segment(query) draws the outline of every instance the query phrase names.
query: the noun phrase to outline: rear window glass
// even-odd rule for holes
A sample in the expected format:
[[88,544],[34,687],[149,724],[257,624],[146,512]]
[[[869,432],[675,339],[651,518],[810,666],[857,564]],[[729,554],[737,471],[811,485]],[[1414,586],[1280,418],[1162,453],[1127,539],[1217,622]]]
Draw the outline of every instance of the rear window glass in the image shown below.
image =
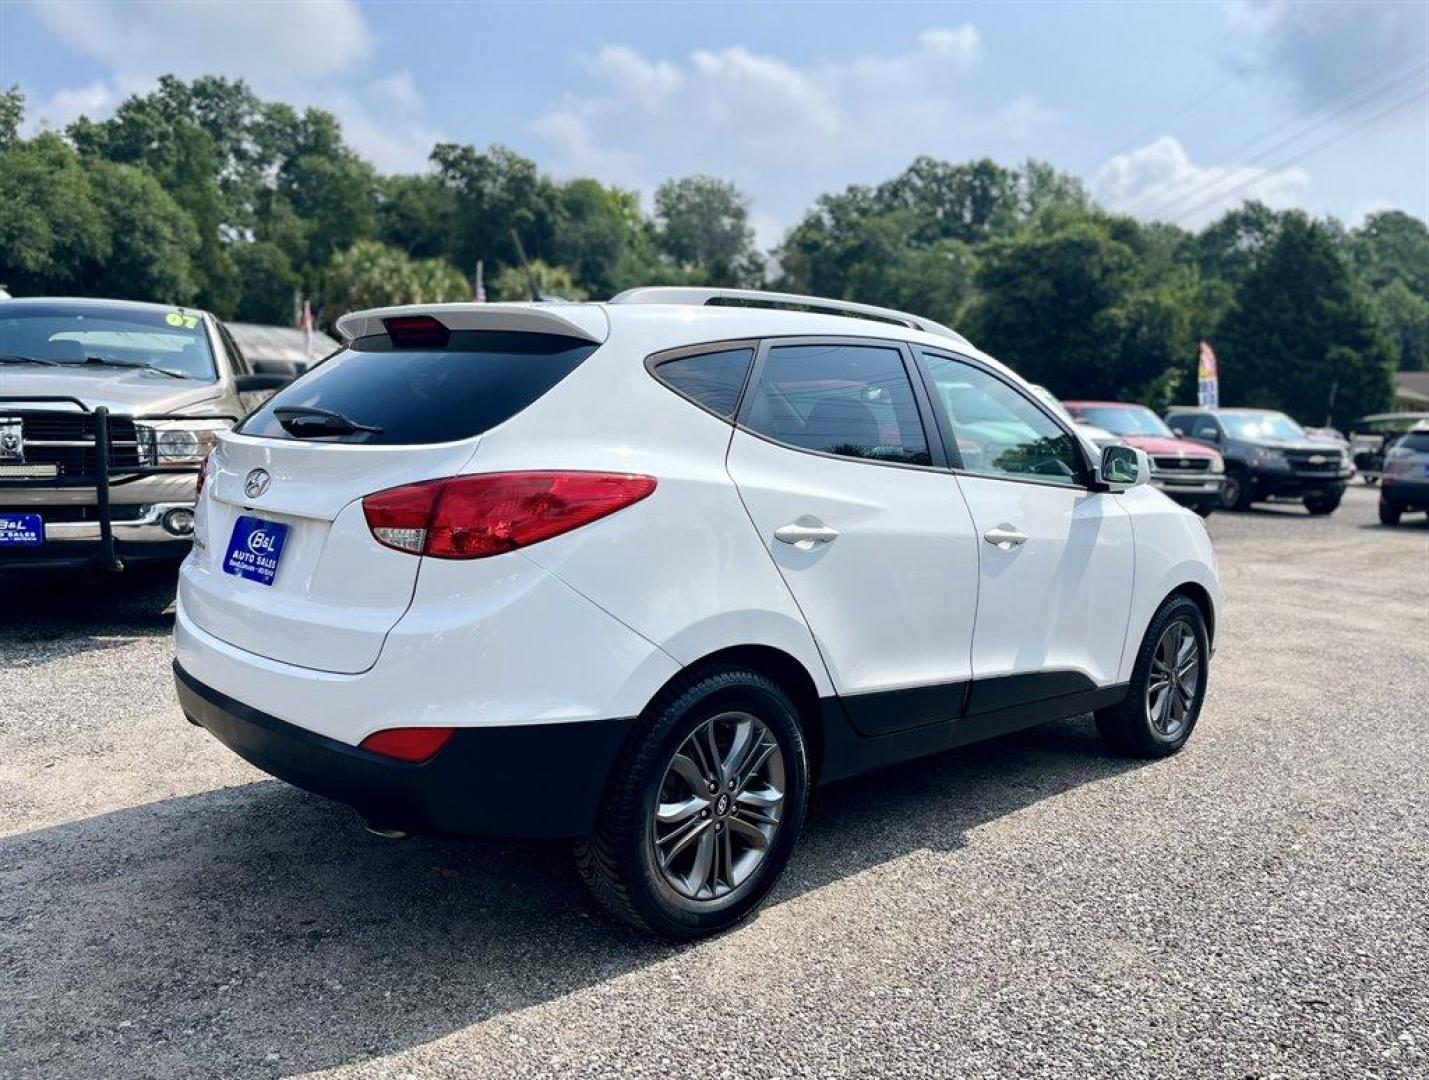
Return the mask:
[[1397,447],[1418,453],[1429,452],[1429,431],[1415,432],[1403,436],[1397,443]]
[[338,414],[357,425],[381,429],[342,436],[337,441],[389,445],[450,442],[473,437],[507,420],[542,396],[581,364],[598,346],[578,339],[554,335],[481,331],[456,331],[445,349],[396,347],[386,335],[358,339],[273,396],[238,428],[242,434],[273,438],[291,438],[273,411],[282,407],[307,406]]
[[688,356],[660,363],[655,370],[656,377],[681,393],[726,419],[733,418],[748,369],[753,357],[753,349],[747,347]]

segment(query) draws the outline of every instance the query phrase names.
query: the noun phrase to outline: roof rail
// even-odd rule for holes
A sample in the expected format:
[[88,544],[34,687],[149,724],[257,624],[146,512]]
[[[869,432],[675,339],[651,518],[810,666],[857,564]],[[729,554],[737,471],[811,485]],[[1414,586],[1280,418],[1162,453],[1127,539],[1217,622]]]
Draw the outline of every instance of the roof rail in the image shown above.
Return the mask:
[[657,304],[711,306],[742,306],[782,308],[849,316],[891,323],[966,343],[962,335],[940,323],[898,310],[841,300],[769,291],[746,289],[668,286],[636,287],[622,292],[608,301],[613,304]]

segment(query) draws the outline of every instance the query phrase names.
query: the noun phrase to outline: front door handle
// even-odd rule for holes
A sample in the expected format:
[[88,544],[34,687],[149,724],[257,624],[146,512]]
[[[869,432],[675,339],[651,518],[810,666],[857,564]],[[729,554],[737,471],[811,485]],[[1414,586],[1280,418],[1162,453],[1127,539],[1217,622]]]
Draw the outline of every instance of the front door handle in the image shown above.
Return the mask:
[[821,524],[806,524],[799,521],[782,526],[774,532],[774,538],[778,541],[806,551],[818,545],[830,543],[840,535],[837,530]]
[[1028,537],[1014,526],[1004,523],[990,529],[984,533],[984,540],[1004,551],[1009,551],[1025,543]]

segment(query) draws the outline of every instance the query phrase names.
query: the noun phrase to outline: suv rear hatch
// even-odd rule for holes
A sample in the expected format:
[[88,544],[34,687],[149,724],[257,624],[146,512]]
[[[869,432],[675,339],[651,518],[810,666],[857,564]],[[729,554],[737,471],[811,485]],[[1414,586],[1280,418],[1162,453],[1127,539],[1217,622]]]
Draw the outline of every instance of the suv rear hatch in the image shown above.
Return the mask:
[[338,327],[354,336],[349,345],[266,402],[220,443],[209,464],[194,550],[180,582],[185,613],[198,627],[231,645],[274,660],[332,673],[360,673],[375,664],[386,636],[411,603],[422,560],[377,543],[363,514],[362,497],[390,488],[455,475],[473,458],[483,432],[507,420],[546,393],[594,352],[605,335],[604,314],[594,307],[555,313],[510,304],[365,313],[343,319]]

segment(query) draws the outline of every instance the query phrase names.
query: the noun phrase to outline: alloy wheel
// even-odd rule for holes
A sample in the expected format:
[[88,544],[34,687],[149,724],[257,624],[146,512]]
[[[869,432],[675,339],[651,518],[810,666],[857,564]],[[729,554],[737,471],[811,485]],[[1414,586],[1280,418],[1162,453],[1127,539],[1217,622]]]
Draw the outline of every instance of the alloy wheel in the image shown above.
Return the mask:
[[1193,629],[1187,621],[1178,618],[1165,628],[1153,654],[1145,695],[1146,714],[1153,731],[1162,739],[1173,740],[1179,736],[1187,725],[1201,685],[1201,659],[1199,642]]
[[704,721],[687,737],[668,763],[650,822],[650,838],[656,865],[666,883],[684,898],[705,901],[721,899],[747,881],[764,860],[780,827],[786,787],[784,756],[767,724],[747,712],[731,711]]

